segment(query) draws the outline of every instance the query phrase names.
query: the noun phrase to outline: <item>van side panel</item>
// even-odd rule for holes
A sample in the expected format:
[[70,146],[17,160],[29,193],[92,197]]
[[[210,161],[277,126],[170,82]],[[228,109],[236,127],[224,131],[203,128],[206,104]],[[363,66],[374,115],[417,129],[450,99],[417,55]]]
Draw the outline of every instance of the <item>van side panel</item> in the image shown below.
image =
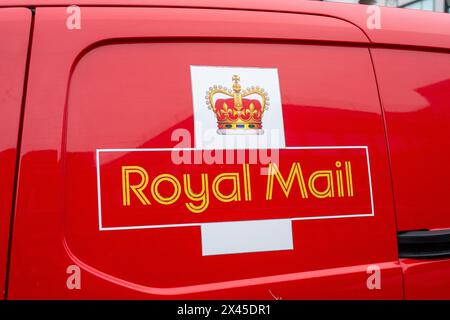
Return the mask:
[[[66,8],[37,8],[36,14],[21,154],[18,196],[8,296],[12,299],[29,298],[153,298],[258,298],[262,299],[335,298],[398,299],[403,297],[402,276],[397,254],[391,183],[382,115],[367,39],[360,29],[342,20],[321,16],[227,10],[147,8],[90,8],[82,8],[81,30],[66,29]],[[319,147],[308,156],[296,154],[306,173],[340,167],[349,156],[364,160],[353,164],[354,188],[347,182],[347,192],[363,210],[355,212],[354,203],[347,198],[303,199],[297,184],[289,198],[298,205],[284,205],[287,198],[278,185],[273,188],[273,202],[221,203],[213,199],[207,212],[188,213],[183,202],[171,203],[164,207],[151,198],[152,206],[123,212],[120,166],[146,166],[152,181],[159,173],[168,173],[179,178],[184,173],[204,173],[214,176],[229,169],[226,165],[175,165],[162,156],[158,158],[141,149],[170,150],[177,144],[171,137],[175,129],[184,129],[194,136],[194,107],[214,119],[214,113],[205,106],[205,91],[201,89],[201,103],[194,105],[191,66],[276,69],[279,77],[279,94],[286,146],[280,153],[294,152],[295,147]],[[251,217],[280,220],[298,213],[299,208],[305,210],[299,218],[315,214],[314,218],[291,221],[292,249],[228,254],[204,254],[200,225],[177,227],[167,221],[178,213],[186,222],[238,220]],[[81,269],[81,289],[67,286],[76,266]],[[149,220],[158,218],[173,227],[146,229]],[[252,196],[266,195],[266,183],[252,184]],[[322,215],[330,208],[323,203],[340,204],[332,218]],[[241,77],[244,87],[256,86],[258,79]],[[318,169],[306,169],[308,158]],[[381,287],[376,284],[377,272],[381,272]],[[116,153],[98,152],[106,149],[119,149]],[[221,85],[230,86],[228,75]],[[147,189],[142,192],[150,197],[154,192]]]
[[16,169],[16,159],[19,131],[19,126],[26,66],[27,54],[31,22],[31,11],[23,8],[1,8],[0,13],[0,37],[1,41],[0,52],[0,299],[4,297],[5,291],[5,280],[8,251],[10,224],[10,217],[12,208],[14,181]]
[[[450,181],[450,106],[450,53],[443,51],[430,52],[417,50],[401,50],[375,48],[372,53],[379,84],[382,103],[384,109],[391,156],[393,183],[397,216],[398,231],[450,229],[449,185]],[[411,259],[401,259],[405,275],[405,288],[406,298],[450,298],[450,259],[415,260]]]
[[385,113],[392,163],[392,172],[396,203],[398,227],[399,231],[426,229],[450,228],[450,211],[448,203],[450,175],[448,168],[450,161],[450,54],[446,52],[434,52],[386,49],[372,49],[382,102]]

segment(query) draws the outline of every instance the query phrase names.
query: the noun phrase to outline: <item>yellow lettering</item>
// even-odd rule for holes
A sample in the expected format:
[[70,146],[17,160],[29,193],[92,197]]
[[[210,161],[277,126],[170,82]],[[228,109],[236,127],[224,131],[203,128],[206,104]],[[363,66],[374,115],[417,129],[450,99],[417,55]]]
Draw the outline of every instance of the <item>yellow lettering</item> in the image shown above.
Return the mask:
[[279,170],[278,166],[274,163],[269,163],[266,196],[266,200],[271,200],[273,192],[273,181],[275,176],[286,197],[288,197],[292,188],[295,177],[298,182],[301,192],[302,198],[308,198],[308,196],[300,164],[296,162],[294,162],[291,167],[291,169],[287,180],[284,179]]
[[[157,202],[161,204],[168,205],[173,203],[179,199],[181,192],[181,187],[180,183],[177,178],[172,175],[168,174],[161,174],[156,177],[152,182],[151,187],[151,192],[153,197]],[[168,197],[164,197],[159,193],[158,188],[160,184],[165,181],[171,183],[174,188],[173,194]]]
[[[213,180],[212,187],[212,189],[213,193],[217,199],[223,202],[240,201],[240,191],[239,174],[237,173],[223,173],[219,175]],[[231,180],[233,184],[233,189],[231,193],[227,195],[223,194],[220,190],[219,187],[220,183],[225,180]]]
[[[343,183],[342,170],[336,170],[336,174],[337,186],[338,195],[339,197],[343,197],[344,195],[343,187]],[[339,161],[336,162],[336,167],[340,168],[341,166],[341,162]]]
[[186,195],[190,200],[195,201],[201,201],[201,203],[197,205],[190,203],[186,203],[186,207],[193,213],[200,213],[204,211],[208,208],[209,204],[209,199],[208,178],[208,174],[201,174],[202,187],[200,193],[194,193],[191,188],[190,179],[190,174],[184,174],[183,176],[184,186],[184,190]]
[[243,164],[243,173],[244,191],[244,197],[246,201],[250,201],[252,200],[251,193],[250,173],[249,168],[249,164]]
[[345,163],[346,173],[347,191],[348,196],[353,196],[353,189],[352,174],[351,163],[350,161],[346,161]]
[[[317,171],[312,174],[309,179],[308,185],[311,192],[315,197],[319,198],[334,197],[333,177],[332,172],[331,170],[323,170],[321,171]],[[327,179],[327,185],[324,191],[318,191],[315,185],[315,181],[319,178],[323,178]]]
[[[150,202],[143,192],[143,189],[145,189],[148,183],[148,174],[144,168],[137,166],[122,166],[122,180],[123,202],[123,206],[130,206],[130,189],[131,189],[143,205],[150,205]],[[140,184],[135,185],[130,185],[130,173],[138,174],[141,178]]]

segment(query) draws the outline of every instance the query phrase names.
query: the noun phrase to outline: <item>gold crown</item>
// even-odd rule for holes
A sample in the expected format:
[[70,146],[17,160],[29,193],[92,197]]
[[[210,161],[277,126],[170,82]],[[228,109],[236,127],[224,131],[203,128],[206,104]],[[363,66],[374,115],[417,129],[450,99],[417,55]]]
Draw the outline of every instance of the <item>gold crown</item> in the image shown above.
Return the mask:
[[[218,124],[218,134],[234,133],[232,131],[238,129],[250,130],[251,133],[262,134],[262,119],[264,112],[268,109],[269,103],[269,98],[267,92],[258,86],[253,86],[241,91],[240,78],[238,75],[232,75],[233,84],[231,89],[218,85],[211,86],[206,94],[205,100],[207,105],[216,115]],[[217,98],[221,96],[224,98]]]

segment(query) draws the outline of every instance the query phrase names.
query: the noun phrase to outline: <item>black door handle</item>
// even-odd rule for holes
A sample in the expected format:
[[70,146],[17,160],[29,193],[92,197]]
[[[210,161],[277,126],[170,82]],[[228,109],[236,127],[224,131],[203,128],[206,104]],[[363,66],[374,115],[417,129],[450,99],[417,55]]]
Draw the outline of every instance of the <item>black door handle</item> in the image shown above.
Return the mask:
[[432,230],[434,231],[424,230],[401,232],[397,235],[398,240],[399,256],[401,258],[407,258],[426,259],[450,257],[450,229],[446,229],[444,230]]

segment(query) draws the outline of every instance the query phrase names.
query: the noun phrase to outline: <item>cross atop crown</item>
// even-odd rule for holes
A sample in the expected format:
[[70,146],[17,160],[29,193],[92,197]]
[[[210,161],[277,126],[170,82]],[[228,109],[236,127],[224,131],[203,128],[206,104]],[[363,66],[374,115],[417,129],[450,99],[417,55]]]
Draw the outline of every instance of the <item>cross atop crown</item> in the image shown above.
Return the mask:
[[232,84],[233,90],[237,93],[239,93],[241,90],[241,86],[239,82],[240,80],[240,76],[236,75],[234,75],[232,76],[233,86]]

